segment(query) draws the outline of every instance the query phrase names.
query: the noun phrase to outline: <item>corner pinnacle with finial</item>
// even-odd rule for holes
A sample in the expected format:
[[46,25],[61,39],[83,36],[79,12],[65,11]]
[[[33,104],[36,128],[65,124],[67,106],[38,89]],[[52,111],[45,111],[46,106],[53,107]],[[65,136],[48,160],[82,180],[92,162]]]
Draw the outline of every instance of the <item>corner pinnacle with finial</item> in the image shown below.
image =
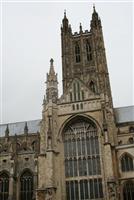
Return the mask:
[[93,5],[93,11],[95,14],[96,11],[95,6],[95,2]]
[[49,75],[55,75],[54,67],[53,62],[54,64],[54,61],[52,57],[50,60],[50,68]]
[[28,126],[26,121],[25,123],[24,130],[24,134],[28,134]]
[[80,23],[79,29],[80,27],[80,33],[82,33],[82,24]]
[[5,136],[8,137],[9,135],[9,130],[8,123],[5,131]]
[[64,18],[66,18],[66,8],[64,11]]

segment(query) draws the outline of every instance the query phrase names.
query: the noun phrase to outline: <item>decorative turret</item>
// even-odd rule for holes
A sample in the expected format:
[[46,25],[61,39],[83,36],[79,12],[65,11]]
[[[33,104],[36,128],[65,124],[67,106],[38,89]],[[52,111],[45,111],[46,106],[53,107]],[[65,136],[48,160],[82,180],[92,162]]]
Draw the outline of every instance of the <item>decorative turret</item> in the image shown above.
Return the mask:
[[64,32],[67,32],[68,30],[69,25],[68,20],[66,16],[66,11],[64,11],[64,17],[62,21],[63,29]]
[[99,17],[97,11],[96,13],[95,4],[93,7],[93,11],[91,23],[90,27],[91,25],[91,30],[94,29],[101,28],[101,21]]
[[61,30],[64,34],[68,33],[72,33],[71,25],[70,25],[68,20],[66,16],[66,9],[64,12],[64,17],[62,21],[62,25]]
[[58,87],[57,74],[55,72],[53,64],[54,61],[51,57],[50,63],[50,67],[49,74],[47,74],[47,78],[46,85],[47,83],[46,96],[46,103],[50,102],[51,101],[54,103],[56,103],[58,98]]

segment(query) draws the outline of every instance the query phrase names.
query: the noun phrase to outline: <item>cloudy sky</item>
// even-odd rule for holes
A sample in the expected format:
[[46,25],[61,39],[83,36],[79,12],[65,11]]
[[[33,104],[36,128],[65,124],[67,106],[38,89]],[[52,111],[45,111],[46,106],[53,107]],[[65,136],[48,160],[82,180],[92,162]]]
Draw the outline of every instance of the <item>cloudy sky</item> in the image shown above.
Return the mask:
[[[49,70],[49,61],[52,56],[54,60],[55,69],[58,73],[60,93],[61,95],[62,87],[61,83],[62,77],[61,54],[61,47],[60,28],[65,8],[66,10],[68,19],[72,26],[73,32],[79,31],[79,24],[81,21],[84,30],[90,28],[90,23],[92,11],[92,6],[94,2],[89,1],[87,2],[54,2],[37,2],[18,0],[16,2],[3,0],[1,4],[1,62],[1,119],[0,123],[5,123],[37,119],[41,118],[43,97],[45,93],[45,86],[46,74]],[[97,1],[95,4],[100,17],[101,17],[103,29],[107,58],[109,72],[113,98],[114,107],[128,106],[133,104],[132,87],[133,76],[132,65],[132,44],[133,38],[132,21],[133,17],[132,2],[112,2],[106,3]]]

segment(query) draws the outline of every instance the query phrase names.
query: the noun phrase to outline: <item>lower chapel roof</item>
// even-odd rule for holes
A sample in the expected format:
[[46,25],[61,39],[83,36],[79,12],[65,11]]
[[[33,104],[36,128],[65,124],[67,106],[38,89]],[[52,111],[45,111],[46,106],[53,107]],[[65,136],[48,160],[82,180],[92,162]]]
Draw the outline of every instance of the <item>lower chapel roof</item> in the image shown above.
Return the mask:
[[[126,107],[114,108],[115,115],[116,121],[117,124],[130,122],[134,122],[134,106],[130,106]],[[17,122],[15,123],[10,123],[8,124],[9,134],[11,136],[16,135],[14,134],[19,135],[24,134],[24,129],[26,122]],[[30,134],[34,133],[38,133],[40,130],[40,125],[41,119],[37,119],[39,120],[35,120],[27,121],[28,133]],[[0,127],[0,137],[6,136],[5,135],[5,131],[7,127],[7,124],[1,124]]]

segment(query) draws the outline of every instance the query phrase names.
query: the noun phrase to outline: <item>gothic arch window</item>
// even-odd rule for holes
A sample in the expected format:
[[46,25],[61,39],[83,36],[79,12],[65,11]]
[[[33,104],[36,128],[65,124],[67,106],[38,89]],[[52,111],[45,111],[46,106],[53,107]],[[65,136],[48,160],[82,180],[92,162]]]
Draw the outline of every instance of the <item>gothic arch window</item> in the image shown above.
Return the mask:
[[32,150],[35,151],[36,151],[37,147],[37,141],[33,141],[31,145],[32,146]]
[[132,181],[129,181],[125,182],[123,189],[123,200],[133,200],[134,198],[134,182]]
[[4,172],[0,174],[0,200],[8,200],[9,192],[9,177],[7,173]]
[[91,47],[89,41],[86,41],[86,53],[87,61],[91,61],[92,60],[92,56]]
[[130,155],[126,154],[124,154],[121,159],[121,168],[123,172],[132,171],[134,170],[134,166],[132,157]]
[[129,129],[130,134],[131,133],[134,133],[134,127],[132,125]]
[[80,52],[80,47],[78,43],[76,43],[75,46],[75,59],[76,63],[79,63],[81,61]]
[[98,199],[103,198],[102,180],[101,173],[99,142],[97,129],[94,123],[93,122],[81,117],[77,117],[68,123],[65,127],[63,131],[64,152],[65,162],[65,166],[66,186],[66,190],[67,200],[79,200],[94,199]]
[[95,93],[96,91],[96,87],[94,82],[92,80],[89,85],[89,86],[91,90],[91,91]]
[[33,177],[32,173],[28,170],[27,170],[21,175],[20,180],[20,200],[32,200],[33,194]]

